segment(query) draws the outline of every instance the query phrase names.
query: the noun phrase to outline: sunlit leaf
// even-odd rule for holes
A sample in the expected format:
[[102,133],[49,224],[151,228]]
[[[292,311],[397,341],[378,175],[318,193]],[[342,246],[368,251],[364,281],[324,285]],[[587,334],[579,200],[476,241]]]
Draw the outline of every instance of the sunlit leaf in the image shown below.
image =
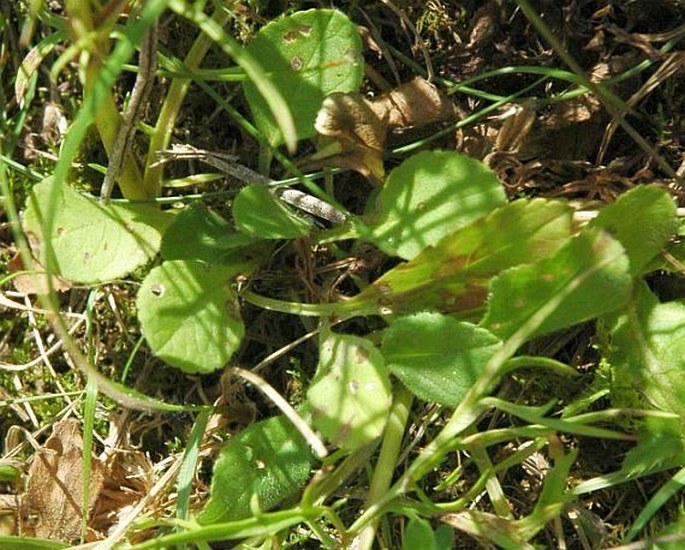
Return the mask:
[[425,312],[395,319],[384,332],[382,351],[389,370],[402,381],[409,390],[422,399],[450,406],[456,406],[475,382],[492,356],[501,346],[501,341],[486,330],[469,323],[460,322],[448,316],[436,313]]
[[138,315],[144,335],[155,354],[170,364],[188,372],[211,372],[224,366],[241,341],[244,333],[244,327],[239,314],[236,296],[231,288],[232,279],[243,269],[249,269],[247,265],[221,266],[212,266],[196,261],[168,261],[153,269],[144,280],[137,297]]
[[486,297],[488,280],[504,269],[553,254],[571,237],[571,209],[561,202],[536,199],[515,201],[497,209],[491,214],[445,236],[434,246],[429,246],[410,261],[391,269],[353,299],[345,303],[345,311],[392,313],[400,314],[429,309],[437,309],[444,312],[464,312],[482,307]]
[[247,518],[252,515],[251,500],[263,511],[270,510],[284,499],[294,495],[309,479],[313,458],[307,443],[295,428],[283,417],[275,417],[251,425],[232,439],[222,448],[219,458],[215,461],[209,501],[197,518],[200,523],[209,524]]
[[[100,282],[124,276],[148,262],[159,250],[163,232],[173,219],[173,215],[148,205],[122,204],[105,205],[80,193],[63,184],[54,190],[55,183],[49,178],[32,188],[24,218],[24,229],[35,237],[39,244],[42,264],[48,265],[44,258],[46,238],[50,240],[57,274],[70,281],[84,283]],[[42,235],[41,225],[48,212],[53,213],[53,222],[50,236]]]
[[379,212],[373,216],[371,224],[372,231],[368,239],[388,253],[407,259],[413,258],[428,245],[434,245],[444,236],[489,213],[507,202],[503,187],[495,175],[476,160],[450,151],[426,151],[410,157],[391,172],[378,196]]
[[611,367],[612,379],[612,399],[617,406],[646,406],[677,414],[685,422],[685,320],[685,300],[660,303],[644,284],[639,284],[633,301],[626,312],[617,319],[610,331],[606,357]]
[[661,252],[669,239],[677,233],[679,222],[676,216],[676,204],[664,189],[653,186],[640,185],[620,196],[615,202],[601,209],[597,218],[590,224],[608,230],[624,247],[630,262],[632,275],[641,275],[651,260]]
[[[314,9],[295,13],[271,22],[263,27],[248,44],[247,49],[287,100],[295,122],[297,137],[301,139],[314,136],[314,121],[324,98],[328,93],[354,91],[360,86],[363,73],[363,63],[361,41],[356,26],[341,12],[328,9]],[[282,143],[282,136],[272,114],[260,92],[252,82],[246,81],[244,85],[245,94],[258,127],[274,146]]]
[[370,341],[359,337],[347,335],[330,334],[321,342],[319,364],[317,372],[307,392],[307,402],[311,411],[314,425],[326,438],[336,445],[348,450],[353,450],[380,437],[385,426],[392,399],[391,387],[381,354]]
[[512,334],[539,311],[542,306],[555,297],[564,296],[557,308],[543,321],[534,334],[542,334],[580,323],[616,309],[628,302],[632,287],[629,261],[620,243],[601,230],[586,230],[579,234],[553,256],[530,264],[518,266],[505,271],[491,281],[487,313],[481,324],[504,339]]

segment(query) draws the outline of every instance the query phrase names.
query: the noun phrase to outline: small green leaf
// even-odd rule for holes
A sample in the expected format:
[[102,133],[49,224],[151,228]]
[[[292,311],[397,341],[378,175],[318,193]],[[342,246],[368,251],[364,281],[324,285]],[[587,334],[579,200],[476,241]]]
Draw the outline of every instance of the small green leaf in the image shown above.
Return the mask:
[[15,550],[57,550],[69,548],[74,546],[55,541],[43,539],[21,536],[0,536],[0,548]]
[[244,327],[239,315],[236,297],[230,286],[232,278],[242,271],[250,268],[245,264],[228,267],[212,266],[196,261],[169,261],[151,270],[139,291],[137,299],[138,315],[143,333],[155,354],[170,364],[190,373],[208,373],[222,367],[237,348],[244,334]]
[[668,240],[677,233],[679,224],[676,214],[676,206],[672,198],[664,189],[654,186],[639,185],[621,196],[615,202],[603,208],[596,219],[592,221],[591,225],[605,229],[622,244],[630,261],[631,273],[635,276],[642,275],[652,259],[661,253]]
[[571,209],[562,202],[540,199],[515,201],[495,210],[491,214],[445,236],[434,246],[429,246],[411,260],[392,269],[362,291],[359,295],[345,303],[345,311],[373,312],[403,314],[428,309],[437,309],[444,312],[462,312],[480,308],[484,304],[488,280],[502,270],[541,257],[553,254],[571,237]]
[[437,550],[434,532],[428,521],[418,517],[413,517],[408,522],[403,540],[402,547],[403,550],[414,550],[418,549],[425,550]]
[[38,240],[40,245],[40,258],[45,265],[45,237],[42,233],[41,226],[49,210],[54,214],[51,234],[47,236],[54,254],[54,264],[61,276],[70,281],[89,284],[122,277],[148,262],[159,250],[163,232],[173,219],[173,215],[148,205],[116,204],[105,205],[80,193],[65,185],[54,188],[55,184],[50,177],[33,188],[24,217],[24,229]]
[[[333,92],[350,92],[358,90],[363,76],[363,64],[361,39],[355,25],[341,12],[328,9],[313,9],[294,13],[271,22],[263,27],[247,46],[247,50],[269,76],[276,87],[288,101],[295,122],[297,137],[301,139],[313,136],[315,118],[325,96]],[[283,138],[271,112],[257,87],[249,80],[244,83],[245,94],[257,126],[273,145],[281,145]]]
[[382,346],[382,352],[389,370],[402,381],[409,390],[422,399],[450,406],[457,406],[482,372],[490,359],[501,348],[502,342],[486,330],[469,323],[460,322],[450,317],[437,313],[423,312],[395,319],[385,331]]
[[310,407],[315,427],[334,444],[349,451],[353,450],[380,437],[385,426],[392,400],[391,386],[384,366],[383,357],[370,341],[359,337],[330,333],[320,345],[320,356],[318,369],[307,393],[307,402]]
[[487,313],[481,324],[504,339],[513,334],[545,304],[555,296],[566,295],[554,312],[545,319],[534,334],[538,335],[580,323],[617,309],[628,301],[632,286],[632,279],[629,269],[629,261],[621,244],[602,230],[588,229],[579,234],[553,256],[531,264],[518,266],[505,271],[491,281]]
[[434,245],[444,236],[487,214],[507,202],[503,187],[493,172],[474,159],[449,151],[425,151],[409,158],[391,172],[378,197],[379,213],[375,215],[369,240],[388,253],[407,259],[413,258],[428,245]]
[[252,235],[267,239],[281,239],[296,238],[307,234],[311,224],[306,220],[296,215],[282,202],[276,198],[266,186],[252,185],[241,190],[233,202],[233,215],[238,229]]
[[160,252],[165,260],[199,260],[209,263],[227,263],[235,260],[233,252],[242,247],[256,243],[257,239],[243,233],[238,233],[230,223],[215,212],[200,203],[196,203],[180,213],[166,231],[162,240]]
[[268,511],[285,499],[296,494],[309,479],[313,458],[307,443],[285,417],[276,417],[253,424],[228,442],[222,449],[219,457],[214,464],[210,500],[197,518],[202,525],[244,519],[251,516],[250,502],[256,497],[259,508],[263,511]]
[[606,358],[611,367],[613,381],[612,388],[612,401],[618,406],[646,406],[677,414],[685,423],[685,326],[685,300],[660,303],[643,282],[637,286],[635,299],[625,314],[618,318],[610,332]]

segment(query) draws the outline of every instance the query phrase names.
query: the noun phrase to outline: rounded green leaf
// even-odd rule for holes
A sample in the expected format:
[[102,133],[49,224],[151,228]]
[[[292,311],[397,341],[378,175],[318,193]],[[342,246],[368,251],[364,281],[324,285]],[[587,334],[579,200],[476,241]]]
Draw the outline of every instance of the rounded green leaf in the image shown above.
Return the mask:
[[636,276],[644,273],[651,260],[662,252],[664,247],[671,237],[677,233],[679,224],[676,214],[676,204],[669,194],[658,186],[640,185],[623,194],[613,203],[601,209],[598,216],[590,225],[605,229],[622,244],[630,261],[631,273]]
[[493,354],[501,348],[501,341],[489,332],[472,324],[458,321],[451,317],[437,313],[424,312],[398,318],[386,329],[382,344],[382,352],[389,370],[402,381],[409,390],[422,399],[450,406],[456,406],[479,377]]
[[208,373],[220,368],[226,363],[238,346],[244,334],[244,326],[239,315],[236,297],[230,286],[232,277],[240,271],[240,266],[224,267],[211,266],[197,261],[168,261],[150,271],[139,291],[137,299],[138,315],[144,335],[155,354],[170,364],[190,373]]
[[409,158],[391,172],[378,197],[379,211],[371,222],[372,233],[369,239],[385,251],[410,260],[429,245],[434,245],[444,236],[491,212],[506,203],[504,189],[495,174],[475,159],[451,151],[424,151]]
[[267,511],[294,494],[309,480],[313,458],[307,443],[298,431],[283,417],[275,417],[251,425],[227,443],[222,449],[219,457],[214,464],[210,499],[197,519],[203,525],[244,519],[251,516],[250,502],[255,496],[260,510]]
[[283,239],[300,237],[308,233],[310,227],[309,222],[293,213],[290,209],[271,193],[267,186],[253,185],[242,189],[236,197],[233,203],[233,214],[236,225],[240,230],[253,235],[268,239]]
[[200,203],[192,205],[178,215],[163,236],[160,252],[165,260],[200,260],[210,263],[224,263],[234,261],[234,252],[241,247],[255,244],[256,238],[236,231],[233,225],[212,210]]
[[391,388],[384,365],[383,357],[371,342],[363,338],[346,335],[331,334],[321,343],[318,371],[307,392],[307,402],[311,410],[314,426],[328,439],[336,445],[347,450],[353,450],[380,437],[385,426],[392,400]]
[[[173,219],[173,215],[148,205],[116,204],[105,205],[78,192],[66,185],[56,186],[52,179],[48,178],[33,188],[24,217],[24,230],[38,240],[41,260],[45,263],[46,239],[50,242],[57,274],[70,281],[88,284],[122,277],[148,262],[159,250],[163,232]],[[43,235],[41,226],[49,211],[53,214],[53,222],[50,235]]]
[[[314,135],[314,121],[325,96],[333,92],[350,92],[358,90],[363,76],[363,64],[361,40],[355,25],[341,12],[328,9],[313,9],[294,13],[271,22],[262,28],[247,46],[247,50],[269,76],[276,87],[288,101],[295,122],[297,136],[300,140]],[[283,141],[281,132],[267,104],[259,90],[251,81],[246,81],[243,87],[257,126],[273,145],[279,145]]]

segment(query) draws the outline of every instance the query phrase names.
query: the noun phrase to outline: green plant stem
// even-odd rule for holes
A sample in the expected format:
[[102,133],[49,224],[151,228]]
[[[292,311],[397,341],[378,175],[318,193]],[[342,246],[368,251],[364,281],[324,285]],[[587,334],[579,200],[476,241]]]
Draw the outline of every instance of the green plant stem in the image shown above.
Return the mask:
[[[404,385],[398,384],[393,403],[385,430],[379,456],[372,481],[365,501],[364,508],[369,508],[382,499],[390,486],[400,450],[413,400],[413,396]],[[353,546],[359,550],[371,550],[378,525],[379,519],[375,518],[361,530]]]
[[[168,148],[181,105],[191,83],[191,78],[177,77],[172,81],[164,101],[153,133],[150,142],[143,181],[143,187],[148,197],[158,197],[162,188],[163,165],[156,165],[158,151]],[[203,32],[198,36],[184,60],[184,66],[193,70],[197,68],[214,40]],[[228,10],[217,10],[212,17],[216,25],[223,26],[231,16]]]

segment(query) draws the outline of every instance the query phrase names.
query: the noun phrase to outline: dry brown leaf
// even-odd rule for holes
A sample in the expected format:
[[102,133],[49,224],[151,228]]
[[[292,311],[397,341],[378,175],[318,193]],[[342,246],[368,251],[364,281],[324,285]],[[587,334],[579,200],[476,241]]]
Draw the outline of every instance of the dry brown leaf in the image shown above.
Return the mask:
[[[75,419],[68,419],[55,423],[51,436],[34,458],[29,470],[26,490],[22,498],[19,510],[18,525],[20,535],[72,542],[80,537],[83,495],[83,443],[79,421]],[[99,496],[105,475],[105,469],[97,459],[92,458],[89,481],[88,516],[92,510]]]
[[384,175],[382,156],[388,132],[453,120],[459,115],[456,107],[447,95],[425,79],[418,77],[376,98],[368,99],[357,93],[334,93],[325,98],[316,120],[315,127],[320,136],[318,152],[305,161],[307,168],[326,166],[337,166],[356,170],[374,182],[381,182]]

